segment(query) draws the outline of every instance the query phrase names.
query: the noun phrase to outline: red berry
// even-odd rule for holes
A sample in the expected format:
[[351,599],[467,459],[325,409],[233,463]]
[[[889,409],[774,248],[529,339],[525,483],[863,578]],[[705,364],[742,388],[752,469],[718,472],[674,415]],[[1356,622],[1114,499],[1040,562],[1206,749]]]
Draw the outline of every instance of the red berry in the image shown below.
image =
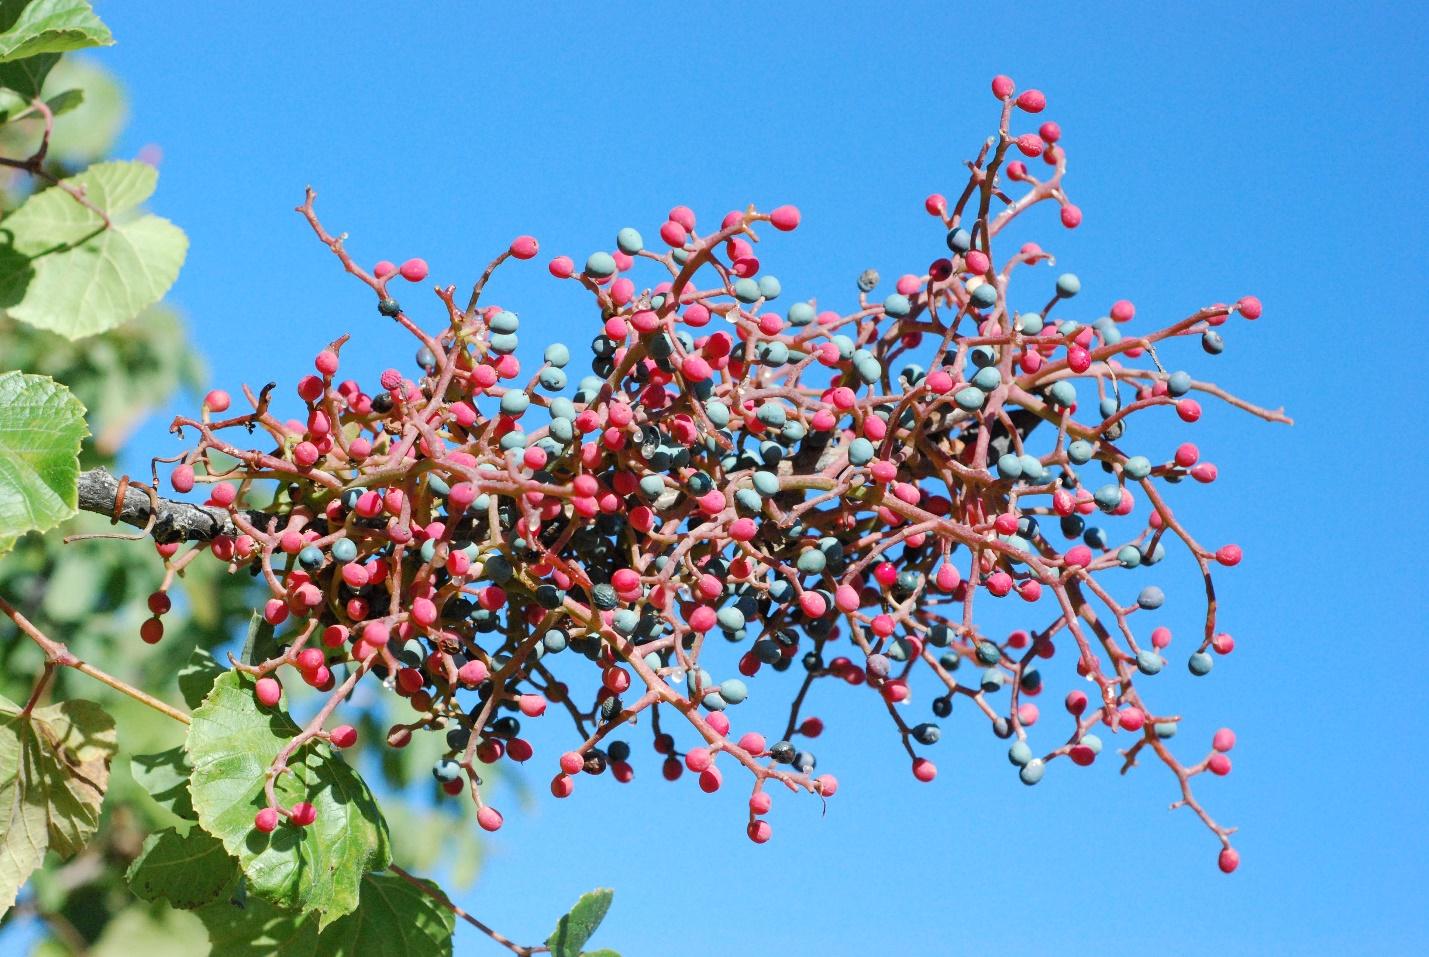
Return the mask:
[[502,815],[495,809],[489,806],[484,806],[479,811],[477,817],[480,827],[489,832],[497,831],[502,826],[503,820]]
[[924,758],[919,757],[914,760],[912,767],[913,775],[918,781],[926,783],[931,781],[936,777],[937,771],[936,766],[930,761]]
[[205,408],[212,412],[221,413],[227,411],[231,403],[231,397],[226,391],[215,389],[206,394],[203,404]]
[[329,738],[333,746],[343,749],[350,748],[356,744],[358,735],[356,729],[350,725],[342,725],[330,731]]
[[428,265],[423,259],[414,258],[408,260],[401,265],[399,272],[404,279],[411,282],[420,282],[428,276]]
[[152,617],[145,620],[140,627],[140,637],[147,644],[156,644],[163,638],[164,627],[160,618]]
[[539,244],[535,237],[528,235],[521,235],[512,241],[509,250],[512,256],[521,260],[528,260],[533,258],[538,254]]
[[275,808],[265,807],[258,812],[255,816],[254,825],[257,830],[263,833],[270,833],[276,829],[279,819],[279,815]]
[[298,826],[303,827],[310,825],[315,821],[317,814],[315,807],[309,802],[299,802],[292,807],[289,817],[290,822]]
[[1019,95],[1016,101],[1017,106],[1024,111],[1030,113],[1039,113],[1046,107],[1046,97],[1041,91],[1034,89],[1028,89]]
[[992,91],[997,98],[1004,99],[1011,95],[1015,87],[1014,82],[1011,77],[1004,75],[997,75],[992,79],[991,86]]
[[1218,856],[1218,867],[1224,873],[1228,874],[1233,872],[1237,869],[1240,860],[1238,852],[1233,848],[1227,847],[1222,849]]
[[1069,229],[1078,227],[1082,221],[1082,214],[1080,208],[1074,205],[1069,203],[1061,206],[1060,217],[1062,224]]

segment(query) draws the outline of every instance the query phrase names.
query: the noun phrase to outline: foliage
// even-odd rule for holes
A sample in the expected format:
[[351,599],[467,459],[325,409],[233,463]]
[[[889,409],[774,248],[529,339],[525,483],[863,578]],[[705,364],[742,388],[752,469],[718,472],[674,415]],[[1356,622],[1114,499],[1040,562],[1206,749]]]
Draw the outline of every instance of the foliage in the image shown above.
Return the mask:
[[[1182,761],[1169,748],[1178,720],[1143,693],[1165,664],[1170,631],[1139,626],[1167,600],[1152,578],[1173,547],[1186,552],[1206,581],[1205,623],[1186,666],[1204,676],[1235,644],[1218,626],[1212,569],[1240,564],[1239,546],[1204,546],[1174,517],[1171,489],[1218,478],[1195,445],[1136,451],[1140,424],[1162,409],[1192,426],[1207,395],[1270,421],[1290,421],[1163,365],[1157,347],[1186,336],[1218,355],[1230,317],[1260,318],[1254,296],[1203,307],[1161,329],[1136,329],[1127,299],[1092,321],[1071,317],[1082,283],[1072,272],[1033,288],[1040,310],[1013,305],[1051,256],[1034,242],[1004,252],[1007,233],[1026,210],[1048,202],[1069,230],[1083,219],[1063,186],[1067,158],[1057,123],[1016,134],[1012,120],[1044,112],[1045,95],[993,79],[1000,118],[953,203],[937,193],[924,202],[948,251],[879,298],[877,273],[859,275],[857,306],[842,314],[805,300],[771,312],[784,284],[762,271],[754,244],[765,229],[796,230],[797,207],[735,210],[703,234],[690,208],[672,209],[651,248],[632,226],[618,230],[613,250],[549,260],[549,272],[590,292],[600,319],[589,374],[569,389],[570,348],[555,342],[522,387],[517,314],[481,300],[495,268],[538,255],[536,239],[520,236],[490,264],[462,306],[451,284],[435,288],[437,320],[424,324],[397,300],[397,283],[428,280],[423,259],[361,267],[318,219],[311,190],[299,211],[347,272],[370,289],[377,312],[415,338],[415,372],[387,369],[375,384],[339,379],[346,334],[320,350],[296,391],[306,418],[284,421],[272,409],[284,393],[208,393],[198,411],[173,422],[189,449],[163,464],[178,496],[206,489],[201,505],[144,494],[95,503],[96,473],[80,471],[81,410],[59,385],[27,372],[0,378],[0,394],[37,397],[0,414],[0,442],[27,468],[0,472],[0,535],[42,531],[84,506],[153,533],[164,575],[137,630],[170,667],[137,686],[75,656],[28,615],[44,590],[19,583],[0,607],[40,657],[31,705],[76,671],[186,727],[183,743],[153,739],[119,763],[148,794],[149,833],[127,858],[127,884],[137,899],[95,943],[100,950],[116,926],[150,919],[224,953],[448,953],[457,916],[518,953],[579,957],[612,903],[608,889],[583,895],[541,948],[511,943],[395,862],[389,825],[349,749],[372,737],[388,745],[381,773],[403,781],[424,736],[440,791],[469,797],[485,831],[504,821],[483,788],[495,767],[534,756],[529,730],[554,704],[576,733],[553,767],[552,795],[570,797],[581,775],[634,776],[624,729],[645,713],[668,781],[690,772],[708,793],[737,765],[753,776],[745,834],[758,844],[771,839],[769,782],[828,799],[839,789],[811,750],[823,722],[805,712],[812,689],[851,688],[889,719],[919,781],[932,781],[941,724],[909,719],[914,686],[930,687],[933,717],[947,720],[960,697],[987,718],[1023,785],[1037,785],[1051,767],[1096,764],[1104,735],[1124,735],[1124,769],[1151,754],[1175,776],[1180,798],[1216,836],[1223,872],[1239,864],[1230,837],[1192,794],[1192,779],[1229,773],[1234,734],[1223,728],[1200,760]],[[43,86],[57,52],[109,41],[83,0],[0,6],[10,122],[47,121],[29,158],[2,161],[44,183],[7,216],[0,289],[8,320],[82,340],[147,315],[177,276],[187,244],[175,226],[139,210],[156,183],[143,163],[101,163],[65,176],[45,166],[52,116],[85,100]],[[53,708],[8,707],[0,781],[16,810],[0,870],[12,899],[47,847],[73,856],[94,833],[116,740],[104,711],[68,696]],[[206,576],[254,581],[203,628],[174,629],[173,581]],[[786,725],[731,738],[727,711],[801,667]],[[1032,749],[1060,644],[1068,732]],[[243,647],[223,668],[210,652],[246,603],[255,607]],[[370,700],[386,695],[404,718],[378,724]],[[570,690],[581,672],[599,681],[593,695]],[[307,696],[301,723],[289,715],[293,692]],[[201,522],[161,521],[188,508]]]

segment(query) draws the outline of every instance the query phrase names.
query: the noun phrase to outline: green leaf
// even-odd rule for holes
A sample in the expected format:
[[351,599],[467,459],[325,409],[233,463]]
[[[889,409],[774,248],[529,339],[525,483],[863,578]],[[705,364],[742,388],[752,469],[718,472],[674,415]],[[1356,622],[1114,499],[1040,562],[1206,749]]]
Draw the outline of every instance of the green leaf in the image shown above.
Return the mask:
[[[85,957],[188,957],[209,953],[204,925],[192,913],[167,907],[136,903],[120,911],[106,924],[99,939],[84,952]],[[60,953],[71,955],[72,951],[65,947]],[[38,951],[31,957],[39,957]]]
[[195,911],[208,927],[213,954],[228,957],[314,957],[318,955],[350,955],[354,957],[450,957],[455,914],[401,878],[392,874],[370,873],[362,878],[359,909],[319,932],[316,920],[310,915],[279,909],[258,898],[222,901]]
[[213,903],[194,912],[207,928],[212,954],[228,957],[316,957],[319,937],[316,920],[313,916],[281,909],[252,894],[241,898]]
[[0,914],[13,904],[18,891],[49,849],[67,858],[81,850],[98,827],[100,808],[109,778],[109,766],[117,746],[113,720],[94,702],[76,699],[21,715],[21,707],[0,697]]
[[181,694],[190,709],[197,708],[208,695],[216,679],[227,671],[205,649],[194,649],[185,665],[178,672],[177,681]]
[[124,94],[111,73],[89,60],[65,56],[48,76],[48,89],[52,92],[56,89],[82,88],[85,93],[84,102],[55,123],[50,143],[50,156],[62,159],[75,168],[81,168],[104,157],[112,148],[127,119],[128,107]]
[[613,897],[613,890],[599,888],[593,891],[583,894],[570,911],[559,920],[555,930],[545,943],[551,950],[552,957],[579,957],[581,949],[605,917]]
[[150,835],[145,841],[141,852],[128,869],[126,878],[133,892],[142,899],[153,902],[163,900],[175,907],[192,910],[218,901],[236,886],[240,873],[237,864],[217,839],[198,828],[191,828],[185,836],[170,828]]
[[[154,192],[158,172],[148,164],[133,160],[100,163],[32,196],[0,224],[0,278],[0,305],[14,318],[77,340],[120,325],[163,297],[175,281],[186,255],[188,241],[183,231],[165,219],[135,209]],[[82,205],[69,190],[81,191],[90,206]]]
[[285,712],[260,709],[254,696],[254,679],[232,670],[219,677],[204,703],[195,710],[185,746],[193,771],[189,788],[199,824],[239,859],[250,891],[282,907],[318,912],[320,930],[357,906],[362,873],[386,867],[390,860],[390,837],[373,796],[360,776],[318,740],[305,744],[289,759],[289,772],[276,781],[277,799],[287,807],[302,800],[313,803],[317,813],[316,822],[305,828],[284,824],[267,836],[254,830],[254,815],[266,805],[263,787],[266,774],[277,753],[300,731]]
[[81,106],[84,101],[84,90],[76,88],[66,90],[47,99],[46,103],[53,116],[57,117]]
[[239,658],[244,664],[254,665],[272,658],[278,649],[274,626],[265,619],[261,612],[255,611],[251,616],[244,644]]
[[606,947],[598,951],[585,951],[581,952],[580,957],[622,957],[619,953]]
[[95,14],[87,0],[0,0],[0,53],[0,61],[8,61],[48,53],[60,53],[89,47],[113,45],[114,40],[108,29]]
[[[323,954],[349,954],[367,957],[446,957],[451,954],[455,914],[397,875],[373,873],[364,876],[358,911],[333,923],[319,936],[319,952]],[[424,880],[424,884],[436,891],[436,885]]]
[[192,772],[182,745],[153,754],[136,755],[131,760],[130,767],[133,778],[149,795],[154,801],[180,818],[191,820],[196,818],[189,792],[189,778]]
[[31,530],[47,530],[77,513],[78,452],[87,431],[84,421],[84,408],[66,387],[44,376],[10,372],[0,374],[0,539],[17,536]]
[[17,94],[25,105],[39,95],[47,77],[60,59],[59,54],[42,54],[11,62],[0,63],[0,86]]

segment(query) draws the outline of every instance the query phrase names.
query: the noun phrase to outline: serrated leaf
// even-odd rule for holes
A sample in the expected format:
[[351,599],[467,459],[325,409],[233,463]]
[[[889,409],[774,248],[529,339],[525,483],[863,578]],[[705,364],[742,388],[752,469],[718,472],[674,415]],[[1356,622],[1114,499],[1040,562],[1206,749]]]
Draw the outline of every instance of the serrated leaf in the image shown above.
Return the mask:
[[555,930],[546,942],[553,957],[579,957],[581,949],[605,917],[613,897],[613,890],[599,888],[582,895],[570,911],[559,920]]
[[77,510],[78,455],[83,438],[88,434],[84,421],[84,408],[66,387],[46,377],[16,372],[0,373],[0,539],[16,537],[30,530],[46,530],[73,516]]
[[212,954],[224,957],[316,957],[319,935],[315,917],[281,909],[254,895],[247,895],[240,898],[217,902],[196,910],[194,914],[201,919],[207,929]]
[[152,754],[136,755],[131,760],[130,767],[133,778],[149,795],[155,802],[180,818],[192,820],[196,817],[189,793],[189,777],[192,771],[183,747],[177,746],[168,750]]
[[89,47],[112,45],[114,41],[108,29],[94,12],[88,0],[0,0],[0,62],[49,53],[60,53]]
[[213,954],[225,957],[314,957],[318,955],[349,955],[353,957],[450,957],[455,914],[395,874],[369,873],[362,879],[360,903],[356,912],[339,919],[320,932],[313,916],[279,909],[252,895],[243,900],[220,901],[195,911],[208,927]]
[[212,688],[216,679],[226,671],[205,649],[195,649],[179,672],[176,679],[182,696],[190,709],[198,708]]
[[114,721],[94,702],[76,699],[21,715],[21,706],[0,697],[0,914],[12,906],[19,890],[50,849],[64,857],[75,855],[96,831],[109,776],[109,767],[116,748]]
[[357,906],[362,874],[390,864],[390,841],[387,826],[363,778],[320,742],[309,742],[289,759],[289,772],[276,781],[277,799],[286,806],[308,800],[317,810],[316,822],[305,828],[284,824],[268,836],[254,831],[254,815],[266,805],[263,788],[266,773],[275,756],[300,730],[283,710],[261,710],[254,697],[254,679],[232,670],[219,677],[205,701],[195,710],[185,746],[192,767],[190,794],[200,825],[239,859],[250,891],[282,907],[317,912],[320,930]]
[[[186,255],[188,241],[183,231],[164,219],[135,209],[154,192],[158,172],[148,164],[132,161],[103,162],[33,195],[0,224],[0,305],[14,318],[77,340],[122,324],[162,298],[175,281]],[[90,209],[60,186],[82,191]]]
[[[455,917],[451,910],[396,875],[373,873],[364,876],[358,911],[335,922],[320,934],[318,951],[323,954],[351,954],[366,957],[447,957],[451,954]],[[422,882],[435,890],[436,884]]]
[[164,901],[177,908],[191,910],[213,903],[226,895],[236,886],[240,873],[237,863],[227,852],[219,841],[199,828],[190,828],[185,836],[170,828],[150,835],[145,841],[138,857],[133,862],[125,875],[131,889],[140,898],[151,902]]

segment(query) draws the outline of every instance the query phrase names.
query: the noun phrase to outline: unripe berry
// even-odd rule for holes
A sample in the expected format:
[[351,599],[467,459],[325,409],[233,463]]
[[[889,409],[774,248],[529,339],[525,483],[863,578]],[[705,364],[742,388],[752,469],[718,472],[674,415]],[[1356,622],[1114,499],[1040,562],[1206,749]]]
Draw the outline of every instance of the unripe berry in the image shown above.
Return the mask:
[[1028,113],[1040,113],[1046,106],[1046,97],[1041,91],[1034,89],[1028,89],[1018,96],[1016,103],[1019,108]]
[[265,807],[258,812],[255,816],[254,823],[256,830],[263,833],[270,833],[276,829],[279,821],[279,815],[276,809],[269,807]]
[[771,212],[770,217],[771,224],[781,231],[792,231],[799,225],[801,217],[800,212],[797,207],[790,205],[785,205],[776,208]]
[[1011,95],[1015,87],[1014,83],[1011,77],[1004,75],[997,75],[992,79],[991,86],[994,96],[1000,99],[1004,99]]
[[1235,871],[1239,864],[1239,853],[1233,848],[1227,847],[1222,849],[1218,856],[1218,867],[1224,873],[1229,874]]
[[533,258],[539,253],[539,244],[535,237],[528,235],[522,235],[514,239],[510,245],[509,250],[512,256],[521,260],[528,260]]
[[914,760],[912,767],[913,775],[918,781],[926,783],[931,781],[936,777],[937,771],[936,766],[930,761],[924,758],[919,757]]
[[220,413],[227,411],[231,403],[231,397],[226,391],[216,389],[207,393],[203,402],[204,407],[211,412]]
[[317,814],[316,809],[310,802],[300,802],[293,805],[289,815],[289,821],[295,825],[302,827],[310,826],[316,819]]
[[257,681],[255,688],[255,697],[259,704],[267,709],[277,705],[281,696],[281,686],[277,679],[269,676],[265,676]]
[[489,832],[494,832],[500,829],[503,823],[503,817],[496,809],[489,806],[483,806],[479,811],[477,817],[478,822],[481,828]]
[[426,262],[418,257],[408,260],[401,265],[399,272],[404,279],[411,282],[420,282],[428,276],[428,266]]

